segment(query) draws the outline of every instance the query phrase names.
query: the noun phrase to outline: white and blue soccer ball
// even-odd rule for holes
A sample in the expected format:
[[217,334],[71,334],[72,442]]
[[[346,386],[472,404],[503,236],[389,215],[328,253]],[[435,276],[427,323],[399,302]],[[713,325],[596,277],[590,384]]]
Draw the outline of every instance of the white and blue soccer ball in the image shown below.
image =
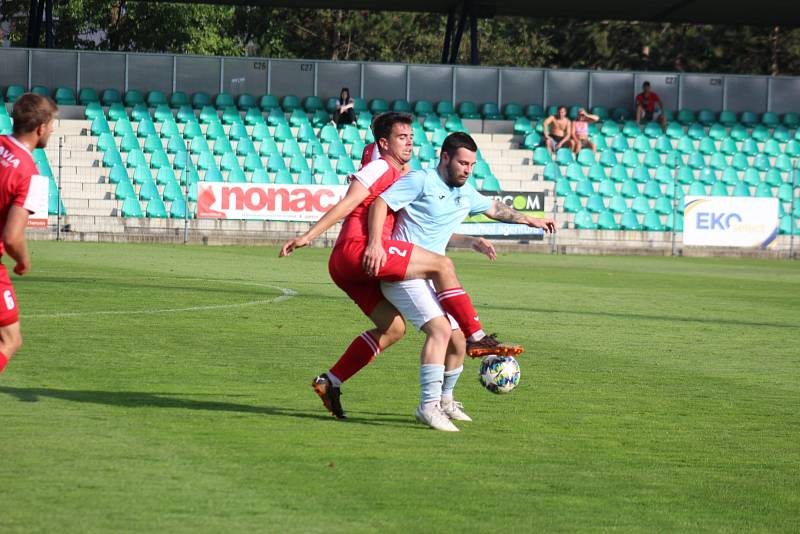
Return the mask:
[[479,381],[488,391],[498,394],[504,394],[509,392],[514,389],[520,380],[520,367],[515,357],[507,356],[490,355],[483,358],[479,370]]

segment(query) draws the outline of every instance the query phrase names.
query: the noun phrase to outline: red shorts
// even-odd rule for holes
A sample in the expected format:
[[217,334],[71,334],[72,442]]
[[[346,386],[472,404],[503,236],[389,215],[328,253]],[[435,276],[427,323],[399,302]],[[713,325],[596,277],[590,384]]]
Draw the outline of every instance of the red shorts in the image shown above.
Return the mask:
[[380,280],[399,281],[404,279],[414,245],[405,241],[384,240],[383,247],[387,255],[387,261],[376,277],[370,277],[364,271],[362,265],[363,256],[366,246],[366,241],[358,241],[343,242],[335,247],[329,259],[329,272],[332,279],[359,307],[365,315],[369,316],[384,297],[380,289]]
[[0,266],[0,327],[4,327],[19,321],[19,316],[16,298],[13,287],[6,269],[1,263]]

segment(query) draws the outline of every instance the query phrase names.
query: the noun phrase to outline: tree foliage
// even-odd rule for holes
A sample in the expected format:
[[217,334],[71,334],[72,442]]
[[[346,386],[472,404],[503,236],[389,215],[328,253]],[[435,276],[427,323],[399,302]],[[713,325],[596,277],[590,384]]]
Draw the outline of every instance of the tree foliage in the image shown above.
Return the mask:
[[[440,63],[447,17],[440,14],[424,13],[296,9],[200,4],[179,4],[114,0],[65,0],[56,3],[54,22],[57,48],[182,53],[213,55],[424,63]],[[483,65],[621,70],[644,70],[763,74],[800,74],[800,30],[778,27],[730,27],[690,24],[640,22],[537,19],[498,17],[479,21],[480,58]],[[26,44],[28,0],[5,0],[0,3],[0,31],[6,41],[18,47]],[[457,62],[469,62],[469,35],[465,31]]]

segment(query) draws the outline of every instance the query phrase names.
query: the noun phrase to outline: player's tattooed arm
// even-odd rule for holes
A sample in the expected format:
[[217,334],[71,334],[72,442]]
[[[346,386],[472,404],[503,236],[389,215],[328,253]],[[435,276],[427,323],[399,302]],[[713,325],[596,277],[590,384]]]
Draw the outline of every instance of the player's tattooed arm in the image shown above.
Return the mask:
[[540,228],[547,232],[555,232],[555,224],[552,218],[548,218],[530,217],[506,205],[505,203],[495,199],[491,208],[483,213],[488,217],[501,222],[520,224],[524,224],[536,228]]
[[508,206],[505,203],[495,199],[491,208],[485,212],[485,215],[495,220],[502,222],[521,224],[527,224],[527,216]]

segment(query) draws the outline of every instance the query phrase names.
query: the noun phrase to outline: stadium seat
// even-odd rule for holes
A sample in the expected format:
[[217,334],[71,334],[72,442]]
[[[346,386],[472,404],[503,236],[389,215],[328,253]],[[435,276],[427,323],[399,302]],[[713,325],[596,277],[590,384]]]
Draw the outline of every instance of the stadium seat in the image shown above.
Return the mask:
[[264,168],[256,168],[252,173],[250,179],[250,183],[270,183],[271,181],[267,172]]
[[575,213],[582,209],[580,198],[576,193],[570,193],[565,196],[562,207],[564,212],[571,213]]
[[499,106],[493,102],[489,102],[482,105],[480,111],[481,117],[485,120],[502,120],[503,116],[500,111]]
[[434,113],[434,108],[432,102],[427,100],[419,100],[415,102],[413,110],[417,116],[426,116],[430,114]]
[[516,117],[513,127],[514,134],[526,136],[533,134],[537,137],[530,139],[536,139],[535,143],[529,142],[527,138],[522,142],[522,147],[525,148],[531,149],[538,145],[541,141],[539,134],[533,131],[533,126],[529,118],[523,117]]
[[582,198],[586,198],[596,193],[595,192],[592,183],[588,178],[584,178],[576,180],[575,189],[575,193]]
[[545,147],[539,146],[534,149],[532,157],[534,165],[545,165],[552,162],[551,156]]
[[138,218],[142,218],[143,214],[137,197],[134,194],[133,196],[125,197],[121,209],[121,213],[123,217]]
[[408,113],[412,113],[412,109],[411,104],[407,100],[403,99],[397,99],[392,102],[391,106],[391,110],[395,112]]
[[641,215],[645,214],[650,211],[650,207],[648,198],[642,195],[639,195],[634,198],[631,206],[631,210],[637,214]]
[[728,190],[726,184],[722,182],[716,182],[711,186],[710,195],[713,196],[728,196]]
[[528,104],[525,109],[525,116],[532,120],[537,120],[542,119],[545,115],[544,110],[542,106],[538,104]]
[[784,114],[782,122],[786,127],[791,128],[798,128],[800,125],[800,114],[792,112],[789,112]]
[[628,210],[627,203],[624,196],[620,192],[610,197],[608,206],[610,211],[614,213],[621,214]]
[[617,183],[621,183],[629,179],[629,175],[625,166],[621,164],[617,164],[611,168],[610,178]]
[[79,91],[78,98],[78,103],[81,105],[87,106],[91,104],[99,104],[100,100],[96,90],[92,88],[83,88]]
[[723,125],[728,127],[732,126],[737,123],[737,119],[736,114],[732,111],[724,110],[719,113],[718,122]]
[[455,113],[455,109],[452,102],[448,101],[439,101],[436,106],[436,114],[440,116],[448,116]]
[[103,91],[101,95],[101,101],[104,106],[110,106],[114,104],[122,104],[122,98],[120,93],[117,89],[108,88]]
[[144,94],[140,90],[131,89],[126,92],[124,100],[126,107],[133,107],[139,104],[144,104],[145,100]]
[[716,118],[716,114],[712,111],[705,109],[698,111],[696,119],[699,123],[706,126],[710,125],[715,122]]
[[740,114],[739,118],[739,122],[744,125],[750,127],[756,125],[759,121],[757,114],[753,112],[749,111],[745,111]]
[[254,96],[248,93],[242,93],[235,98],[235,104],[238,109],[246,112],[252,109],[257,109],[258,104]]
[[348,157],[338,159],[335,171],[339,175],[344,175],[349,176],[356,172],[356,169],[354,165],[352,160]]
[[614,121],[619,122],[623,122],[634,115],[627,108],[621,107],[615,107],[611,113],[611,117]]
[[135,190],[131,182],[127,179],[123,179],[118,182],[115,187],[114,192],[115,199],[120,200],[124,200],[129,198],[133,198],[138,200]]
[[574,225],[576,229],[581,230],[593,230],[597,229],[597,225],[594,221],[591,214],[588,210],[582,209],[575,213],[574,221]]
[[706,132],[704,126],[699,123],[693,123],[688,127],[687,134],[689,138],[696,140],[702,139],[702,138],[706,137]]
[[503,106],[503,115],[506,120],[515,120],[520,117],[524,117],[524,111],[521,105],[515,102],[509,102]]
[[[98,117],[104,117],[104,112],[101,105],[97,102],[91,102],[86,105],[84,112],[85,117],[90,120],[93,120]],[[0,106],[0,115],[3,115],[3,111],[5,110],[4,106]]]
[[275,96],[268,94],[264,94],[260,99],[258,105],[262,111],[268,113],[274,110],[280,110],[281,108],[280,104],[278,100]]
[[634,212],[629,210],[623,213],[621,217],[620,223],[620,227],[622,230],[635,231],[642,231],[642,226],[639,221],[638,218]]
[[458,115],[454,114],[447,117],[445,121],[445,129],[448,133],[457,132],[466,132],[467,130],[463,124],[461,119]]
[[781,123],[778,113],[770,112],[769,111],[762,114],[761,119],[761,123],[765,126],[769,128],[773,128]]
[[148,107],[154,108],[160,105],[167,105],[167,100],[166,95],[161,91],[156,90],[152,90],[147,93],[145,101]]
[[606,178],[600,182],[598,188],[598,192],[604,197],[609,198],[617,194],[615,182],[609,178]]
[[122,164],[123,162],[120,152],[115,148],[106,151],[103,156],[102,163],[104,167],[112,167],[118,164]]
[[599,213],[606,210],[606,207],[604,203],[603,196],[598,193],[593,193],[587,198],[586,203],[586,210],[592,213]]
[[212,100],[209,94],[204,92],[197,92],[192,95],[192,99],[191,104],[194,109],[201,109],[212,106]]
[[653,231],[662,232],[666,230],[666,227],[662,223],[659,214],[653,210],[651,210],[644,214],[644,219],[642,224],[644,231]]
[[124,165],[120,164],[115,164],[109,171],[107,177],[109,183],[116,184],[120,183],[122,181],[129,180],[128,172]]
[[182,91],[176,91],[171,94],[169,101],[169,106],[174,109],[177,109],[187,105],[191,107],[190,99],[186,93]]
[[687,126],[695,122],[696,122],[696,118],[695,113],[691,110],[683,108],[685,109],[679,109],[676,119],[681,125]]
[[55,101],[59,106],[64,105],[76,105],[77,103],[74,91],[70,88],[66,87],[58,87],[55,91],[53,97]]
[[611,230],[615,231],[620,229],[620,226],[616,222],[613,213],[609,210],[604,210],[598,214],[597,227],[600,230]]
[[749,187],[745,183],[741,182],[735,186],[733,191],[732,196],[743,197],[750,197],[751,195]]

